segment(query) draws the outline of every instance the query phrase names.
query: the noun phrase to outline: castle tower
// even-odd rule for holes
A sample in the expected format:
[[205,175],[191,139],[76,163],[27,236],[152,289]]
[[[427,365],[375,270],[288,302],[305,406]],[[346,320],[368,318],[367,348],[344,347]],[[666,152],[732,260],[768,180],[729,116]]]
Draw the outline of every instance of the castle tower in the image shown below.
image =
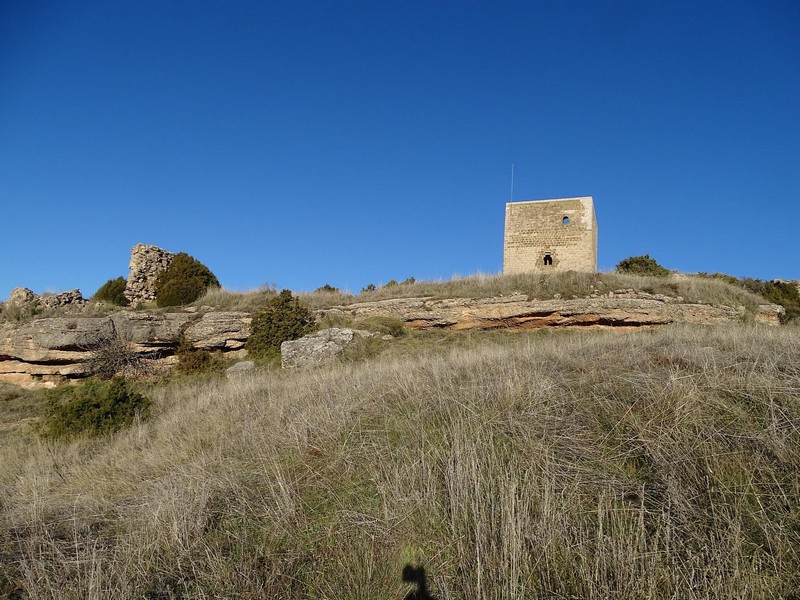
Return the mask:
[[597,228],[592,197],[577,197],[571,198],[506,203],[503,273],[538,272],[544,273],[566,271],[597,272]]

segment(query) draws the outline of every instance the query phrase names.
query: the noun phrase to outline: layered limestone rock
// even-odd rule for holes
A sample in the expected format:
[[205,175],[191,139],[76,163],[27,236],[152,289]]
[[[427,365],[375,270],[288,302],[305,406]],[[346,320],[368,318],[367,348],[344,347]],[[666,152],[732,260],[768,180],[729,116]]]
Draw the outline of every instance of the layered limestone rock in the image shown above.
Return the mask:
[[135,307],[145,303],[155,301],[156,297],[156,283],[159,275],[167,269],[176,255],[153,245],[138,244],[132,248],[129,266],[130,270],[124,294],[129,301],[131,306]]
[[[21,324],[7,322],[0,325],[0,381],[24,385],[46,385],[90,375],[97,348],[110,341],[124,344],[127,350],[157,366],[174,364],[179,347],[219,351],[240,357],[251,331],[251,316],[244,312],[192,312],[188,310],[173,313],[124,311],[103,317],[65,316],[40,319]],[[587,298],[560,299],[538,299],[522,294],[489,298],[438,299],[429,297],[396,299],[352,304],[317,312],[318,319],[325,316],[359,319],[376,316],[393,317],[416,329],[443,328],[456,330],[504,328],[514,330],[526,330],[544,327],[568,327],[629,329],[679,323],[704,325],[746,321],[751,318],[745,308],[683,302],[682,298],[648,294],[631,290],[617,290]],[[338,355],[368,332],[338,328],[323,331],[282,345],[282,364],[287,368],[317,364]],[[766,304],[758,308],[755,321],[771,325],[779,325],[786,314],[782,306]]]
[[246,313],[237,312],[190,313],[186,312],[172,313],[119,312],[106,317],[66,317],[39,319],[22,325],[9,323],[0,325],[0,381],[24,385],[46,384],[91,375],[93,357],[101,346],[111,340],[123,342],[129,351],[158,366],[172,363],[179,346],[230,352],[241,350],[250,334],[251,317]]
[[[645,294],[637,294],[630,290],[620,290],[609,295],[589,298],[535,300],[523,294],[489,298],[436,299],[427,297],[395,299],[352,304],[318,312],[318,316],[344,316],[356,319],[378,316],[397,318],[413,329],[445,328],[455,330],[504,328],[509,329],[535,329],[543,327],[635,328],[675,323],[712,324],[742,321],[746,315],[745,307],[714,306],[706,304],[685,303],[675,298]],[[756,321],[771,325],[779,325],[785,313],[784,308],[776,305],[763,305],[756,315]]]

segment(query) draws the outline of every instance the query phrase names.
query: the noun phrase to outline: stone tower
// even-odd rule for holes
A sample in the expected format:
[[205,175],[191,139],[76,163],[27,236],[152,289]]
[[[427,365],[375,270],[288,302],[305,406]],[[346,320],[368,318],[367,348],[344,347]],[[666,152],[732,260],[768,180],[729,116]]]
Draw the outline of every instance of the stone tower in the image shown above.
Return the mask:
[[597,272],[597,229],[592,196],[558,199],[506,203],[503,273],[576,271]]
[[176,255],[153,245],[137,244],[132,248],[129,266],[130,270],[124,294],[133,307],[156,300],[156,283],[159,275],[168,268]]

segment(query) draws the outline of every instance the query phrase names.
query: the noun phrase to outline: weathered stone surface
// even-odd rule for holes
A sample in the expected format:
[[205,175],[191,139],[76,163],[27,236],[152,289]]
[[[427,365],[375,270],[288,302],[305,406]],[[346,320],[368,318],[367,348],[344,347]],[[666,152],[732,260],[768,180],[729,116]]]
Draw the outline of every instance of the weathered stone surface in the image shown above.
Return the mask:
[[7,304],[13,306],[22,306],[36,302],[37,295],[31,290],[27,288],[14,288],[11,292],[7,301]]
[[180,341],[182,330],[198,317],[190,313],[167,313],[119,312],[111,315],[117,337],[143,350],[173,346],[177,347]]
[[39,385],[66,377],[71,378],[85,377],[91,373],[89,363],[100,341],[117,339],[128,343],[131,351],[146,357],[152,371],[170,368],[176,361],[174,354],[183,338],[196,348],[220,350],[231,356],[237,357],[244,353],[243,347],[250,330],[250,317],[245,313],[152,313],[123,311],[107,317],[46,318],[19,325],[8,323],[0,325],[0,381],[22,385]]
[[138,244],[132,248],[129,266],[130,272],[124,294],[133,307],[156,300],[156,282],[159,275],[168,268],[175,255],[156,246],[143,244]]
[[33,376],[52,375],[58,375],[66,377],[85,376],[90,375],[90,369],[86,363],[73,363],[59,364],[55,363],[47,364],[29,363],[16,360],[8,360],[4,361],[0,361],[0,375],[16,374]]
[[772,325],[780,325],[784,320],[786,316],[786,312],[783,306],[772,304],[767,304],[765,305],[759,305],[755,318],[757,322]]
[[241,361],[236,363],[227,369],[226,370],[226,378],[232,378],[255,369],[255,363],[252,361]]
[[88,350],[100,339],[106,339],[114,335],[114,326],[110,318],[60,317],[40,319],[21,325],[5,324],[0,327],[0,359],[4,356],[31,363],[76,362],[84,359]]
[[243,348],[247,339],[250,335],[252,318],[248,313],[240,312],[215,312],[205,314],[198,320],[190,324],[185,330],[185,339],[195,347],[208,350],[221,349],[234,350]]
[[[332,309],[336,314],[356,318],[375,316],[389,316],[402,320],[413,329],[446,328],[457,330],[502,328],[513,329],[532,329],[547,327],[629,328],[677,323],[710,324],[740,321],[744,315],[745,308],[683,303],[673,298],[636,294],[626,290],[618,290],[604,297],[568,299],[530,299],[522,294],[501,297],[477,299],[473,298],[443,299],[423,298],[396,299],[353,304]],[[777,325],[783,311],[782,307],[771,305],[759,312],[758,321]],[[327,311],[319,311],[318,316],[324,316]]]
[[343,328],[329,328],[303,337],[297,340],[282,342],[281,347],[281,366],[286,369],[304,367],[322,363],[337,356],[354,343],[361,337],[369,337],[376,334],[366,331]]

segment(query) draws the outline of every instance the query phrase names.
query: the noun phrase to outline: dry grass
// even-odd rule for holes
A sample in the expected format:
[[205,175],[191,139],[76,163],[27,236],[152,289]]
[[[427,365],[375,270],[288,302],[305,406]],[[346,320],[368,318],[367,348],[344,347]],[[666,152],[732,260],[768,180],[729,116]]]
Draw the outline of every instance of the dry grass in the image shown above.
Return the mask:
[[364,364],[341,364],[305,372],[262,371],[236,379],[182,383],[151,389],[159,411],[155,419],[108,440],[48,446],[24,435],[0,443],[0,596],[27,598],[402,598],[407,591],[399,576],[406,561],[425,564],[433,593],[440,599],[589,598],[788,598],[800,585],[800,341],[795,330],[734,326],[722,328],[668,328],[631,334],[596,333],[463,335],[455,348],[442,336],[413,335],[398,346],[416,357],[389,352]]

